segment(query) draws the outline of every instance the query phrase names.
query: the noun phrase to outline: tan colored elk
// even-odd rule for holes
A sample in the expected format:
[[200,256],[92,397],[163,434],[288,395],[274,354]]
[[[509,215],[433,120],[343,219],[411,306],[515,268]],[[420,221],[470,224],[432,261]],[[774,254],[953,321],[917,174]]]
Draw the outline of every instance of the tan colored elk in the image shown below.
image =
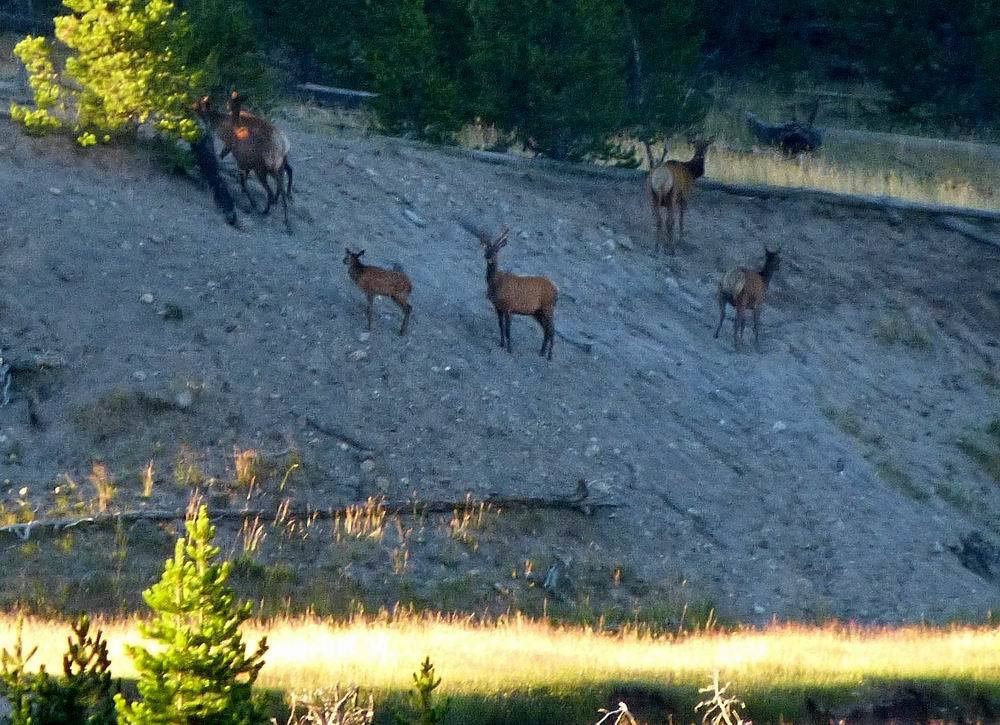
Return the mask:
[[[665,160],[666,145],[658,163],[654,161],[650,147],[647,143],[646,150],[650,170],[646,179],[646,187],[652,206],[656,230],[655,252],[659,252],[664,234],[664,226],[666,226],[667,242],[666,246],[672,255],[677,249],[674,240],[674,217],[678,218],[680,242],[684,237],[684,217],[697,179],[704,175],[706,151],[713,142],[712,139],[693,140],[694,154],[689,161]],[[666,222],[664,223],[663,210],[666,210]]]
[[731,305],[735,310],[734,327],[734,345],[737,349],[741,346],[746,320],[746,310],[752,310],[755,344],[757,351],[761,351],[759,338],[761,309],[765,300],[770,281],[780,264],[780,247],[774,250],[765,247],[765,260],[762,268],[758,271],[742,267],[732,269],[725,273],[718,284],[717,299],[720,311],[719,321],[713,337],[718,338],[724,319],[727,305]]

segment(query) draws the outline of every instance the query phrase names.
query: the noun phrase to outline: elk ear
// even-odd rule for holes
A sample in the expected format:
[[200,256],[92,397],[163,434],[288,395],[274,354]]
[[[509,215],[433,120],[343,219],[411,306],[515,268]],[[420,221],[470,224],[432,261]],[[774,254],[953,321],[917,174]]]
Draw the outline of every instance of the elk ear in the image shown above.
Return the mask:
[[359,258],[365,254],[365,250],[363,249],[361,249],[357,254],[357,255]]

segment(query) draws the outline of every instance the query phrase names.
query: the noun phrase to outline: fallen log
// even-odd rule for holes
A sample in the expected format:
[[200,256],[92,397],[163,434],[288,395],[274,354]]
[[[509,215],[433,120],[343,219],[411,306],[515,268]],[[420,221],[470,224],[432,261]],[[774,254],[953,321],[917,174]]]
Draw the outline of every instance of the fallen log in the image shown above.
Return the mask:
[[[617,508],[620,504],[607,501],[590,500],[588,496],[557,498],[531,497],[505,497],[491,496],[482,499],[392,502],[375,500],[381,511],[393,515],[421,515],[433,513],[448,513],[470,506],[485,505],[506,509],[567,510],[590,516],[598,509]],[[35,530],[57,532],[84,526],[100,526],[120,522],[167,522],[183,520],[187,514],[185,509],[107,513],[81,518],[40,519],[29,522],[0,526],[0,534],[10,534],[26,542]],[[280,521],[309,519],[328,520],[369,505],[369,501],[321,509],[277,507],[273,510],[255,509],[209,509],[209,517],[214,521],[261,519]]]

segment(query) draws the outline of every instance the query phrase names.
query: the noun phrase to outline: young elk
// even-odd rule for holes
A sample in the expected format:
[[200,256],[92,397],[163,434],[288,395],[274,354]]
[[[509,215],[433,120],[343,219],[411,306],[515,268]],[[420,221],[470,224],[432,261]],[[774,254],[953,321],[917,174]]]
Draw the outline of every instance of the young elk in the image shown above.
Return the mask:
[[[291,190],[292,170],[288,160],[290,145],[286,135],[272,124],[249,112],[241,109],[242,99],[235,91],[228,114],[214,110],[210,96],[205,96],[196,103],[197,113],[210,124],[223,144],[221,159],[231,152],[238,166],[241,187],[248,199],[252,209],[257,210],[256,205],[245,184],[250,172],[254,172],[267,194],[267,204],[262,213],[267,214],[275,200],[281,199],[283,207],[285,224],[289,226],[287,198]],[[268,182],[268,177],[274,177],[277,191],[273,192]],[[288,178],[287,187],[284,180],[286,174]]]
[[779,266],[779,257],[780,249],[770,250],[765,247],[765,261],[759,272],[743,267],[730,270],[721,279],[718,286],[717,299],[720,310],[720,318],[713,337],[718,338],[724,320],[727,303],[735,309],[734,330],[734,347],[739,348],[742,342],[743,332],[746,323],[745,314],[747,309],[752,310],[754,335],[756,348],[760,352],[759,330],[761,309],[764,302],[770,281]]
[[556,285],[547,278],[539,276],[525,277],[499,271],[497,257],[499,250],[507,244],[509,230],[505,227],[494,240],[483,234],[479,235],[486,262],[487,297],[495,308],[501,335],[501,346],[512,354],[511,329],[511,319],[513,314],[533,316],[542,328],[544,337],[539,355],[552,359],[555,333],[554,316],[558,293]]
[[351,279],[367,296],[367,329],[372,330],[373,309],[374,297],[379,296],[390,297],[404,312],[399,334],[405,335],[412,308],[407,299],[413,287],[410,280],[402,271],[389,270],[362,263],[361,258],[365,253],[364,249],[354,252],[345,247],[344,264],[348,266],[348,272]]
[[668,246],[671,254],[675,254],[674,231],[674,218],[676,213],[678,217],[680,239],[683,243],[684,231],[684,216],[697,179],[704,175],[706,152],[713,139],[694,141],[695,150],[691,159],[685,162],[674,160],[664,161],[666,153],[665,147],[659,163],[654,163],[650,146],[646,145],[647,156],[650,168],[646,183],[652,206],[656,228],[656,253],[660,250],[664,224],[662,216],[662,209],[666,208],[666,222]]

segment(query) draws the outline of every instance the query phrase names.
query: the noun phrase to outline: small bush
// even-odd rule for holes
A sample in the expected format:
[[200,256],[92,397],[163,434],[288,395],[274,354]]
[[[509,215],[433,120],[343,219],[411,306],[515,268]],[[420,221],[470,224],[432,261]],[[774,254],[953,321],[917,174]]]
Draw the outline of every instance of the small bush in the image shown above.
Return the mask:
[[415,717],[394,716],[399,725],[440,725],[444,720],[450,707],[450,699],[438,702],[434,691],[441,685],[441,679],[435,677],[434,666],[426,656],[419,671],[413,674],[414,686],[410,693],[416,713]]

